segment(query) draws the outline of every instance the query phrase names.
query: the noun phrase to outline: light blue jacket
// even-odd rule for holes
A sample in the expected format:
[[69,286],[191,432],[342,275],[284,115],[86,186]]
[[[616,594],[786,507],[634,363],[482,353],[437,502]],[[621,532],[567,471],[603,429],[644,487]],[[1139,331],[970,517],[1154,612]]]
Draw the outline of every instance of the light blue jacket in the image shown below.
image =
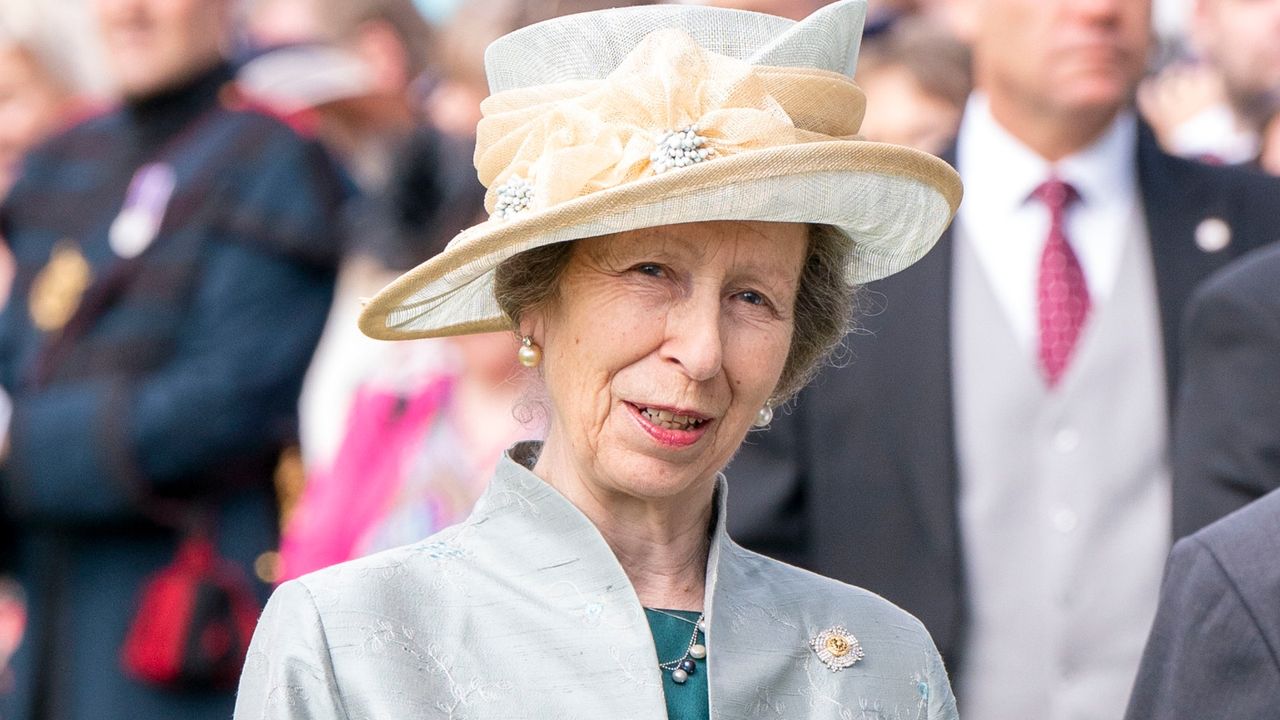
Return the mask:
[[[565,720],[572,718],[661,719],[666,713],[657,656],[644,611],[623,569],[595,526],[570,502],[509,456],[503,459],[490,486],[467,521],[416,544],[330,568],[279,587],[262,617],[241,682],[235,720],[434,718]],[[955,704],[942,662],[925,628],[912,617],[876,595],[751,553],[736,545],[724,532],[725,481],[719,480],[718,515],[708,562],[705,600],[711,718],[725,719],[956,719]],[[815,636],[836,626],[846,628],[859,642],[866,656],[852,666],[833,672],[810,646]]]

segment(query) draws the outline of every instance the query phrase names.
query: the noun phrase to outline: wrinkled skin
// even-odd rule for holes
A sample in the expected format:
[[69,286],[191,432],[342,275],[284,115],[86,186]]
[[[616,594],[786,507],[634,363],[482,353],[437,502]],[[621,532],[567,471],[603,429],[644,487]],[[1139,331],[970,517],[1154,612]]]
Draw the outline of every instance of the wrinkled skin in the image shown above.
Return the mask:
[[[576,242],[554,304],[527,317],[521,329],[544,348],[542,372],[551,406],[548,439],[536,470],[580,504],[623,514],[654,512],[676,518],[687,512],[691,526],[708,512],[715,475],[727,464],[776,387],[790,348],[795,297],[808,242],[804,225],[754,222],[704,222],[635,231]],[[664,408],[704,418],[703,427],[669,442],[654,436],[640,407]]]

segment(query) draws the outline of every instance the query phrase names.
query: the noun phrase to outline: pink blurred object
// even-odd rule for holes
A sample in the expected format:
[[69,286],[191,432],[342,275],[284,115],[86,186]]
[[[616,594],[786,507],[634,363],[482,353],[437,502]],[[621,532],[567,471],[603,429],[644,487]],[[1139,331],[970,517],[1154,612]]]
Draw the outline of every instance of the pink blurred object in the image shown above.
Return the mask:
[[8,683],[8,662],[20,645],[24,632],[27,617],[25,603],[18,588],[7,583],[0,579],[0,693],[4,692]]
[[[403,468],[417,448],[424,430],[447,400],[454,378],[446,377],[429,384],[414,397],[365,387],[356,392],[347,426],[351,429],[345,437],[329,472],[316,472],[309,478],[296,512],[285,529],[281,550],[281,582],[349,559],[357,554],[356,545],[367,530],[381,518],[400,487]],[[348,482],[349,478],[360,478],[358,486]]]

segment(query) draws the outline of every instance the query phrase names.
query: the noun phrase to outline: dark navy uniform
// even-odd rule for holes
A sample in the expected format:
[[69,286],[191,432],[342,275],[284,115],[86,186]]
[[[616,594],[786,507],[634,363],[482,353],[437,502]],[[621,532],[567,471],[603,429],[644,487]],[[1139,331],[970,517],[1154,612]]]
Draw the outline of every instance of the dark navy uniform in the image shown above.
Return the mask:
[[183,534],[158,508],[199,508],[210,519],[218,549],[251,575],[254,559],[276,545],[277,514],[272,478],[281,449],[294,433],[298,388],[331,303],[340,209],[350,188],[325,151],[271,116],[229,103],[232,69],[222,66],[182,87],[86,122],[35,151],[0,212],[0,229],[18,261],[12,299],[0,319],[0,381],[14,403],[6,457],[0,476],[0,513],[16,539],[2,552],[29,594],[30,629],[13,665],[17,687],[0,699],[0,717],[9,720],[57,718],[228,718],[233,706],[230,692],[164,690],[128,678],[122,670],[120,652],[146,578],[172,561]]

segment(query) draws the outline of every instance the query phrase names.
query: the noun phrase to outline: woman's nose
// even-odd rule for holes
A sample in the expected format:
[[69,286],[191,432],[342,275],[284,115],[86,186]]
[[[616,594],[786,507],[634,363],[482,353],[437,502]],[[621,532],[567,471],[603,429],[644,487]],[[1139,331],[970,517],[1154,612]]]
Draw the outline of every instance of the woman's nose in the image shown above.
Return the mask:
[[695,381],[710,380],[720,373],[723,360],[723,338],[721,330],[721,311],[719,297],[700,297],[695,294],[669,312],[667,323],[667,336],[662,350],[666,359],[679,365],[686,376]]

